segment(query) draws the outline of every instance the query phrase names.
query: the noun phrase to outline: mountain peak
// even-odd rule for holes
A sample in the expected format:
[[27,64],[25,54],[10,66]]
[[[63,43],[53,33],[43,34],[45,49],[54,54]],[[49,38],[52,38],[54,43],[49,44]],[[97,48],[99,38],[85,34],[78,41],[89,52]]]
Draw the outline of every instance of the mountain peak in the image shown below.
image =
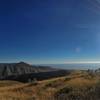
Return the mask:
[[31,65],[27,63],[20,61],[22,62],[17,63],[17,65],[25,66],[29,66]]
[[28,64],[22,61],[17,64]]

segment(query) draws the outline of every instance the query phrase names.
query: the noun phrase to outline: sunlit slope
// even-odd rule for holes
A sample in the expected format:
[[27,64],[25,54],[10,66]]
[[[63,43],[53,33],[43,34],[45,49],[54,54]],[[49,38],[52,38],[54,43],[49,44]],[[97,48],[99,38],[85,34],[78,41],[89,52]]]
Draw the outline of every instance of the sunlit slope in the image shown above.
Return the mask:
[[[95,75],[90,74],[86,72],[78,71],[76,71],[65,77],[55,78],[51,79],[42,81],[27,83],[22,83],[14,81],[0,81],[0,100],[51,100],[57,100],[57,97],[60,97],[61,94],[65,94],[67,99],[64,100],[76,100],[77,98],[78,97],[82,98],[78,100],[99,100],[99,95],[95,92],[98,90],[96,90],[100,84],[99,83],[99,77]],[[92,99],[88,98],[87,97],[87,91],[88,93],[88,97],[92,96]],[[76,99],[72,99],[73,97],[76,98]]]

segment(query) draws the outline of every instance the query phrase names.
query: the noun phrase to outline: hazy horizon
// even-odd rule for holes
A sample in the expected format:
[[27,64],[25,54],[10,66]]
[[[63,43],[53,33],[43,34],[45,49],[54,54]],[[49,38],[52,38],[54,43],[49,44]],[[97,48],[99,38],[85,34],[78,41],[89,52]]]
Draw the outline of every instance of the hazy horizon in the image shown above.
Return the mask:
[[92,70],[96,70],[100,68],[100,63],[70,63],[68,64],[40,64],[40,66],[47,66],[55,68],[65,69],[70,70],[70,69],[73,70],[89,70],[87,69]]

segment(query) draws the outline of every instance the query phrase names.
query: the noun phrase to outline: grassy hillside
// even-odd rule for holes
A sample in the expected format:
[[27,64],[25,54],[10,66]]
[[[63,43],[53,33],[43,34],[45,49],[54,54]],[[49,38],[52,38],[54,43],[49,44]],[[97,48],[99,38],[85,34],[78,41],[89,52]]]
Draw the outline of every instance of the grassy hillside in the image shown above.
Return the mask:
[[1,81],[0,84],[0,100],[100,100],[100,81],[99,76],[87,73],[88,72],[78,71],[74,71],[74,72],[67,76],[63,77],[55,78],[47,80],[35,82],[27,83],[22,83],[14,81]]

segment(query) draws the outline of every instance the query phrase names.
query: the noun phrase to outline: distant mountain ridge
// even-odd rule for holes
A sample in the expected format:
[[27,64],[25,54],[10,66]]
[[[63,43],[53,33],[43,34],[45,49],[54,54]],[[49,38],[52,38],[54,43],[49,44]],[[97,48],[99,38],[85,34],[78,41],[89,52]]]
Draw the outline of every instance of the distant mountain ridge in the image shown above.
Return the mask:
[[29,78],[30,79],[36,78],[38,80],[42,80],[55,77],[63,76],[69,73],[69,71],[65,70],[63,70],[59,69],[46,66],[37,66],[28,64],[24,62],[20,62],[18,63],[1,63],[0,66],[0,80],[15,80],[23,82],[28,82]]
[[19,75],[26,74],[35,73],[44,72],[56,70],[54,68],[48,67],[36,66],[28,64],[24,62],[20,62],[18,63],[1,63],[0,66],[0,79],[10,76],[15,75]]

